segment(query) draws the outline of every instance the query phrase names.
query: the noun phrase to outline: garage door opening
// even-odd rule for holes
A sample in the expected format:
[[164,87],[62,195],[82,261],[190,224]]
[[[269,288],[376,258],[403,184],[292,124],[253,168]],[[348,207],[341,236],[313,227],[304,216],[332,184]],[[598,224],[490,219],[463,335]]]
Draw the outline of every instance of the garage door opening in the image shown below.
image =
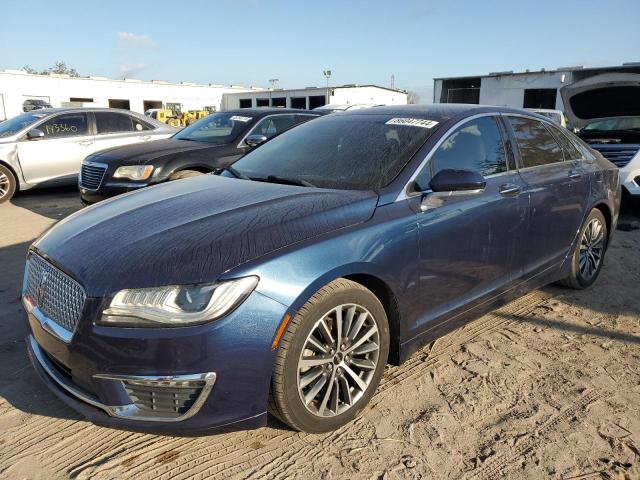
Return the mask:
[[557,89],[524,89],[524,95],[523,108],[531,108],[554,109],[556,105]]
[[239,102],[239,108],[251,108],[252,106],[252,99],[250,98],[246,99],[240,99]]
[[306,97],[292,97],[291,100],[291,108],[298,109],[306,109]]
[[161,109],[162,107],[162,101],[150,100],[144,100],[143,103],[143,109],[146,113],[147,110],[154,109]]
[[256,106],[259,107],[268,107],[269,105],[269,99],[267,98],[257,98],[256,101]]
[[69,102],[76,103],[93,103],[94,101],[94,99],[93,98],[81,97],[70,97]]
[[316,96],[309,96],[309,109],[313,109],[318,107],[323,106],[326,104],[326,96],[324,95],[318,95]]
[[108,100],[109,108],[114,108],[130,110],[130,102],[129,100],[119,99],[110,99]]
[[480,100],[480,90],[481,80],[478,76],[473,78],[453,79],[443,80],[440,98],[440,103],[456,103],[479,104]]
[[272,98],[272,106],[275,107],[286,107],[286,97],[275,97],[277,98]]

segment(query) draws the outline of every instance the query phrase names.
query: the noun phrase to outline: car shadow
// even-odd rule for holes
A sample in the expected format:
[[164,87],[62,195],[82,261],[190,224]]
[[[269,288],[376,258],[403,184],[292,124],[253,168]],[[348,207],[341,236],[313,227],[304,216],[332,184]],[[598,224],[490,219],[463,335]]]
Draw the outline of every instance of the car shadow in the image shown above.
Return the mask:
[[38,189],[33,189],[22,192],[18,192],[10,201],[15,206],[29,210],[34,213],[53,219],[60,220],[83,207],[80,198],[77,186],[71,186],[57,187]]

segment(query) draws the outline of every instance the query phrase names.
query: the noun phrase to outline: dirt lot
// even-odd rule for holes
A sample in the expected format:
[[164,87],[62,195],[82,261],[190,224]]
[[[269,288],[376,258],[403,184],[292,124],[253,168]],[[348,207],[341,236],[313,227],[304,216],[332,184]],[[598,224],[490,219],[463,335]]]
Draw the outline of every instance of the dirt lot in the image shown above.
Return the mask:
[[[164,437],[107,429],[90,424],[64,405],[42,385],[27,360],[24,341],[27,331],[19,299],[25,252],[30,242],[49,226],[80,207],[74,190],[25,193],[8,204],[0,205],[0,469],[0,478],[19,479],[96,478],[100,479],[269,478],[349,478],[354,479],[435,478],[491,479],[496,477],[585,479],[598,478],[640,478],[640,230],[616,232],[601,276],[592,289],[579,292],[550,287],[532,293],[442,339],[429,349],[417,353],[402,367],[389,368],[370,407],[351,425],[328,435],[310,435],[293,432],[276,422],[260,430],[196,438]],[[623,221],[636,221],[638,213],[627,213]]]

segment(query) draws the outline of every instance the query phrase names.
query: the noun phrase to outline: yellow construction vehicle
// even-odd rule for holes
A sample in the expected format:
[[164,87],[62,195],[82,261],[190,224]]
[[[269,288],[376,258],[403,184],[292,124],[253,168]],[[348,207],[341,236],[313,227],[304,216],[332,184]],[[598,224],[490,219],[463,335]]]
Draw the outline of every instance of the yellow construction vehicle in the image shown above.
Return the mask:
[[165,108],[161,109],[151,109],[146,111],[145,114],[150,117],[174,127],[185,127],[208,115],[210,111],[204,110],[191,110],[187,112],[182,112],[178,109]]

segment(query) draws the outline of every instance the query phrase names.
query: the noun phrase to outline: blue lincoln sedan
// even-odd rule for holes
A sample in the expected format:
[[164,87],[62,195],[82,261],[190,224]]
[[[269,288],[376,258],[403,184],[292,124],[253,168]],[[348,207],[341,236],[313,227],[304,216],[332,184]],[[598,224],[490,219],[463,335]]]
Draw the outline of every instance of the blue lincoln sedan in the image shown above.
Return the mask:
[[587,288],[597,279],[619,213],[620,188],[617,168],[570,133],[541,116],[521,110],[466,105],[384,107],[331,114],[273,137],[221,173],[176,181],[111,199],[65,218],[35,242],[28,253],[23,292],[31,332],[27,340],[30,359],[44,381],[65,402],[95,423],[121,428],[178,434],[254,428],[265,424],[268,411],[295,429],[314,433],[336,429],[353,419],[372,397],[387,363],[400,364],[420,347],[486,311],[545,284],[556,281],[573,288]]

